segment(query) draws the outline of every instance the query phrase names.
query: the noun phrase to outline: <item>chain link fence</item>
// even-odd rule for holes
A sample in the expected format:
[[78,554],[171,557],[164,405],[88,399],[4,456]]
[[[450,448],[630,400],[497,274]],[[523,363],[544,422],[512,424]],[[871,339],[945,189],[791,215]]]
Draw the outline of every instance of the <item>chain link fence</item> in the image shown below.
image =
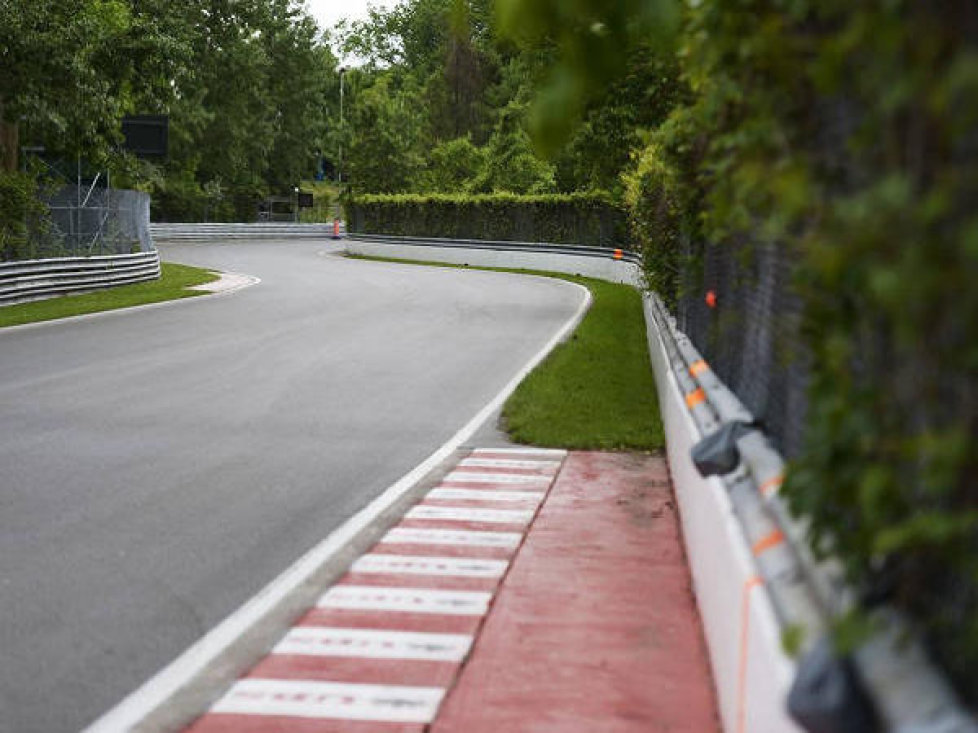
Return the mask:
[[809,361],[799,335],[803,303],[791,288],[793,259],[785,247],[734,239],[719,245],[683,242],[682,261],[688,264],[682,268],[676,314],[679,328],[688,335],[719,377],[729,386],[762,425],[782,454],[790,458],[800,454],[804,434]]
[[68,256],[81,257],[99,255],[126,254],[152,251],[153,247],[149,229],[150,198],[148,194],[135,191],[83,185],[66,185],[57,190],[46,199],[50,212],[47,231],[39,233],[37,258]]

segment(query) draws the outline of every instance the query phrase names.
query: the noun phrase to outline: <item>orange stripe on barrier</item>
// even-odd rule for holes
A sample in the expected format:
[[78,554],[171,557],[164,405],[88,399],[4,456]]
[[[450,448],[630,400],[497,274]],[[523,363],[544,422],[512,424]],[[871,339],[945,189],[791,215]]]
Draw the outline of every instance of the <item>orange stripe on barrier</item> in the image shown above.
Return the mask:
[[619,260],[623,258],[623,251],[620,249],[615,249],[614,252],[614,259]]
[[770,549],[783,543],[785,539],[783,532],[779,530],[774,530],[756,542],[752,547],[753,555],[757,556]]
[[706,361],[701,359],[695,362],[689,367],[689,371],[692,376],[696,376],[709,370],[709,367]]
[[696,406],[706,401],[706,396],[704,391],[701,387],[689,393],[684,397],[688,408],[692,409]]
[[783,484],[784,479],[783,475],[778,475],[762,483],[759,487],[759,491],[763,496],[768,497],[777,492]]
[[737,683],[737,706],[736,733],[745,733],[746,715],[747,669],[750,627],[750,595],[752,590],[763,583],[762,579],[755,575],[745,580],[742,592],[741,624],[740,635],[740,646]]

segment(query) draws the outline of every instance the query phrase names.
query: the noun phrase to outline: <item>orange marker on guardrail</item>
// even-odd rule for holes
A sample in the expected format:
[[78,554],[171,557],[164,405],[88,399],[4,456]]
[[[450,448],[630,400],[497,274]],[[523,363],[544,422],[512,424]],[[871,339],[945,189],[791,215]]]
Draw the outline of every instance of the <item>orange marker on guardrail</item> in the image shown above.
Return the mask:
[[759,491],[765,498],[769,497],[778,491],[779,491],[783,483],[784,479],[783,475],[778,475],[762,483],[759,487]]
[[772,548],[784,543],[785,537],[782,531],[778,530],[774,530],[759,540],[752,546],[752,552],[755,557]]
[[333,232],[332,239],[340,239],[340,223],[338,218],[334,218],[333,223]]
[[699,388],[689,393],[685,397],[685,401],[689,410],[700,404],[706,401],[706,395],[703,389]]
[[623,253],[622,249],[615,249],[614,252],[614,259],[619,260],[623,259]]

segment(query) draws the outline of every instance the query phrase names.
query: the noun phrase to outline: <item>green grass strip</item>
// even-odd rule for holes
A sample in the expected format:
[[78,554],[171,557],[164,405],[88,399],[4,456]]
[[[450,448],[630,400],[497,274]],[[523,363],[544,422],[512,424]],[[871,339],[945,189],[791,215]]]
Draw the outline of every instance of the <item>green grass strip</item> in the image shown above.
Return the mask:
[[[593,295],[592,306],[570,339],[559,345],[520,385],[504,406],[503,427],[515,442],[555,448],[652,451],[662,450],[665,442],[648,351],[645,323],[640,293],[630,286],[558,273],[496,268],[469,268],[553,277],[585,285]],[[458,266],[407,260],[352,256],[356,259],[454,267]]]
[[217,280],[219,275],[203,269],[172,263],[161,263],[161,277],[154,281],[121,286],[91,293],[67,296],[20,304],[0,307],[0,328],[56,319],[202,295],[204,292],[187,290],[188,287],[205,284]]

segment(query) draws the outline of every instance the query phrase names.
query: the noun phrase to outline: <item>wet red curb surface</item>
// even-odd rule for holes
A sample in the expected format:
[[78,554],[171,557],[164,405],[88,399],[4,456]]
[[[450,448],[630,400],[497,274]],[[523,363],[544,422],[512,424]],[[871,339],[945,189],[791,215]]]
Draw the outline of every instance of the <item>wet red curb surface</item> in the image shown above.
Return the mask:
[[472,653],[431,728],[436,733],[516,731],[709,733],[720,730],[712,681],[684,554],[667,468],[663,457],[600,453],[572,453],[568,458],[496,597]]
[[522,731],[628,733],[710,733],[719,731],[713,690],[665,461],[651,456],[496,448],[473,450],[335,583],[261,661],[240,678],[190,728],[191,733],[289,732],[466,733]]

